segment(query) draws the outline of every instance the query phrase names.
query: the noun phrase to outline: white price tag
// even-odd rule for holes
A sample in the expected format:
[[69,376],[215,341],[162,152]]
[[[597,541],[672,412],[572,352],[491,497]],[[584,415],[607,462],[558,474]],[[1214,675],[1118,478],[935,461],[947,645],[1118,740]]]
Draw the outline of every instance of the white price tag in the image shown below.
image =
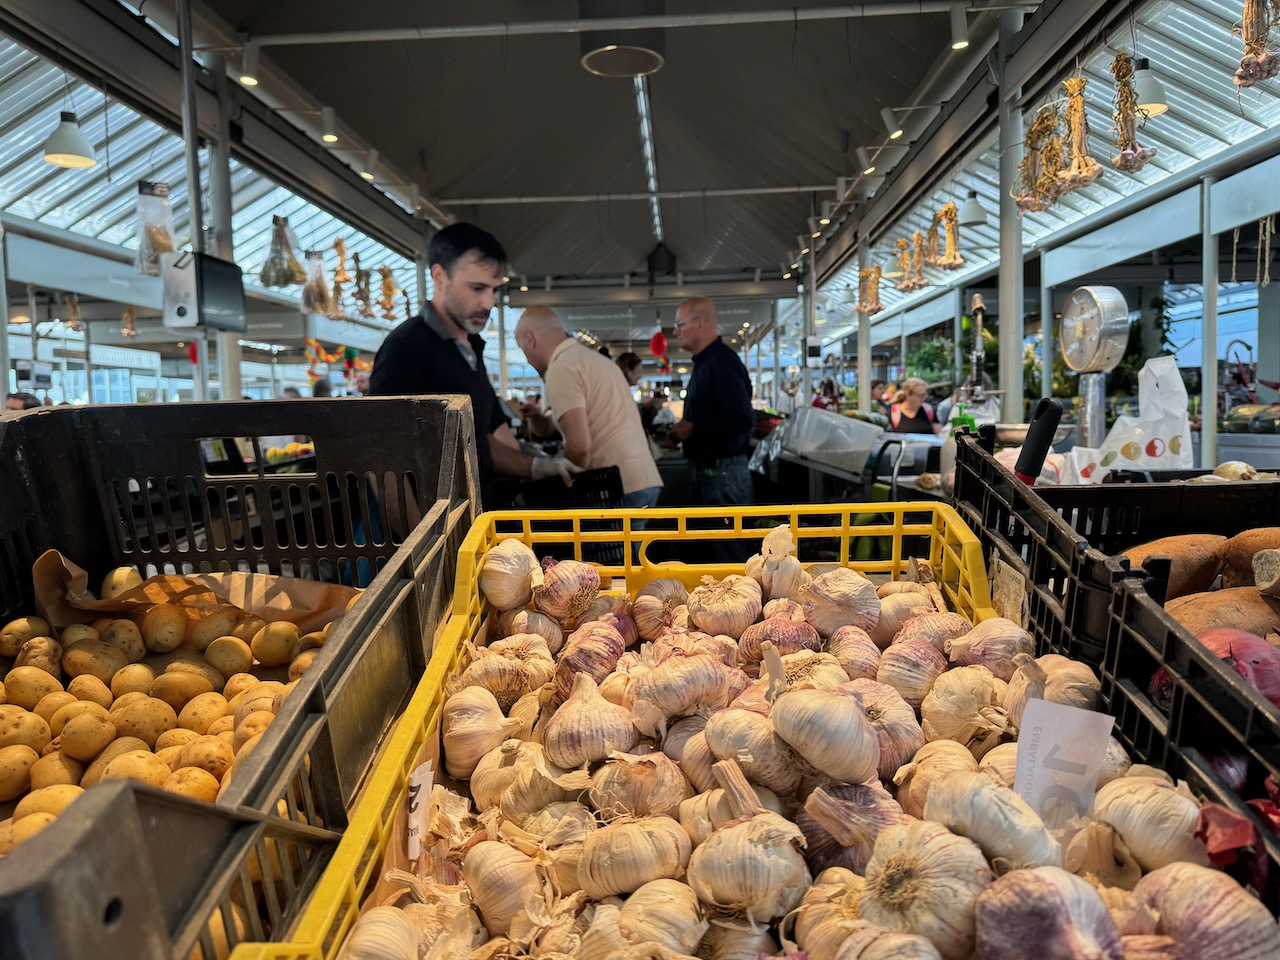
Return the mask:
[[1055,802],[1068,801],[1081,814],[1091,806],[1114,721],[1112,716],[1053,703],[1038,698],[1028,702],[1023,715],[1019,733],[1015,780],[1015,790],[1039,815],[1044,816]]
[[407,827],[408,831],[407,853],[410,860],[418,860],[422,853],[422,835],[427,826],[428,808],[428,800],[433,787],[434,775],[432,764],[428,762],[422,764],[411,773],[409,782]]
[[1028,585],[1025,577],[1017,570],[1003,561],[993,549],[990,567],[990,575],[993,606],[998,615],[1018,624],[1025,630],[1028,626],[1030,618]]

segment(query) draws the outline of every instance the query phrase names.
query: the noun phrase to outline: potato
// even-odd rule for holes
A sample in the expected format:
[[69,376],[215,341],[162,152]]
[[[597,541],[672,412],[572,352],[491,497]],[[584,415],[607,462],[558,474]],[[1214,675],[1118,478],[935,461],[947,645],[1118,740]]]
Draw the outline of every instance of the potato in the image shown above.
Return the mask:
[[5,688],[7,703],[21,707],[26,710],[33,710],[43,697],[51,693],[62,691],[63,687],[59,680],[45,671],[33,666],[18,666],[9,671],[5,678]]
[[89,625],[100,634],[105,630],[116,617],[112,616],[103,616],[90,621]]
[[211,803],[216,802],[219,786],[219,780],[203,768],[196,767],[179,767],[162,785],[164,789]]
[[61,737],[53,737],[40,751],[41,758],[48,756],[54,753],[60,752],[61,748]]
[[315,631],[300,636],[299,643],[295,655],[296,656],[306,651],[321,648],[327,641],[327,634],[322,631]]
[[231,745],[217,736],[204,736],[184,746],[180,756],[179,767],[197,767],[205,770],[220,781],[234,760],[235,752]]
[[225,790],[234,776],[237,769],[259,743],[261,739],[261,735],[249,738],[236,754],[235,759],[223,778],[219,795]]
[[225,732],[233,732],[235,724],[234,716],[230,715],[226,715],[212,722],[205,732],[208,735],[215,736]]
[[229,634],[249,644],[260,629],[266,626],[266,621],[259,617],[251,615],[236,624],[235,628]]
[[149,747],[145,742],[135,737],[122,737],[115,740],[87,767],[79,783],[86,789],[99,781],[103,772],[110,761],[125,753],[133,751],[148,751]]
[[42,757],[30,768],[30,786],[33,791],[47,787],[62,784],[78,785],[84,773],[84,765],[65,755],[60,750]]
[[244,910],[237,904],[231,902],[229,911],[236,934],[233,939],[228,936],[224,912],[228,912],[225,906],[215,910],[210,916],[206,927],[208,939],[213,953],[205,954],[202,944],[198,942],[187,956],[186,960],[206,960],[206,957],[223,958],[230,957],[237,943],[250,939],[246,935],[247,928]]
[[152,652],[165,653],[173,651],[182,643],[187,630],[188,618],[184,610],[180,606],[169,604],[157,604],[149,609],[143,618],[141,630],[146,648]]
[[208,679],[196,673],[166,673],[156,678],[151,689],[151,696],[165,702],[171,706],[176,714],[180,711],[193,699],[202,694],[210,692],[214,689]]
[[114,674],[127,665],[129,661],[117,647],[99,641],[85,640],[63,653],[63,668],[69,676],[74,677],[88,674],[96,677],[105,683],[109,683]]
[[205,658],[208,663],[223,674],[229,676],[247,671],[252,665],[253,655],[248,643],[234,636],[223,636],[212,641],[205,650]]
[[290,663],[288,675],[291,680],[296,680],[301,678],[301,677],[311,665],[319,651],[314,649],[310,649],[305,651],[294,658]]
[[91,713],[84,713],[69,719],[62,729],[60,736],[61,743],[60,752],[75,760],[88,763],[100,754],[116,737],[116,727],[110,717]]
[[172,770],[176,770],[180,768],[180,757],[185,744],[178,744],[156,750],[156,756],[162,760]]
[[265,732],[268,727],[274,719],[274,715],[268,711],[257,711],[247,716],[241,723],[237,724],[233,734],[232,746],[238,752],[248,740]]
[[29,712],[22,707],[15,704],[9,704],[0,704],[0,719],[24,714]]
[[112,696],[118,699],[127,693],[136,692],[148,695],[155,680],[155,671],[149,666],[142,663],[131,663],[115,673],[110,682]]
[[175,727],[177,723],[177,716],[171,704],[156,698],[149,698],[112,711],[112,715],[118,737],[132,736],[143,740],[149,747],[153,747],[160,734]]
[[233,607],[222,607],[198,621],[194,621],[188,626],[187,637],[198,651],[203,651],[217,638],[231,634],[241,617],[241,611]]
[[212,691],[197,696],[187,703],[180,712],[178,720],[179,726],[197,734],[205,734],[212,723],[226,715],[227,701],[221,694]]
[[120,779],[132,779],[160,788],[172,773],[168,765],[154,754],[144,751],[131,751],[118,756],[107,764],[101,775],[101,781]]
[[74,694],[66,691],[58,691],[46,695],[37,703],[34,712],[50,723],[53,716],[61,707],[78,702]]
[[64,651],[79,642],[86,640],[101,640],[101,633],[88,624],[72,624],[65,628],[61,633],[58,639],[62,646]]
[[51,814],[55,817],[85,792],[82,787],[64,784],[34,789],[18,802],[13,813],[13,821],[17,822],[27,816],[41,812]]
[[281,688],[273,698],[271,708],[272,713],[278,714],[284,702],[297,686],[299,681],[295,679],[290,681]]
[[1215,628],[1231,628],[1246,631],[1264,637],[1269,633],[1280,629],[1280,601],[1264,598],[1254,586],[1240,586],[1185,596],[1168,601],[1165,606],[1166,612],[1196,636]]
[[118,619],[113,621],[102,634],[100,642],[118,649],[129,663],[139,663],[146,655],[147,649],[140,629],[132,620]]
[[5,690],[3,682],[0,682],[0,705],[4,705],[6,703]]
[[[234,711],[235,725],[237,726],[251,713],[261,710],[271,710],[276,695],[284,688],[284,684],[276,681],[263,681],[244,693],[241,700],[235,707]],[[228,708],[232,708],[230,702]]]
[[36,812],[17,821],[9,821],[0,826],[0,856],[7,856],[21,843],[29,839],[54,822],[56,818],[50,813]]
[[223,741],[234,749],[234,733],[231,731],[226,731],[216,734],[217,738]]
[[359,591],[347,602],[344,612],[350,612],[359,602],[363,596],[363,591]]
[[157,739],[155,747],[156,752],[175,746],[183,746],[202,735],[204,733],[179,726],[164,732]]
[[250,673],[245,672],[235,674],[229,677],[223,688],[223,694],[229,701],[240,694],[262,682]]
[[[1223,574],[1223,586],[1228,587],[1238,587],[1254,585],[1255,581],[1252,563],[1253,555],[1262,550],[1280,548],[1280,527],[1263,527],[1245,531],[1226,541],[1223,546],[1223,556],[1225,563]],[[1245,626],[1238,629],[1251,629]],[[0,646],[0,654],[4,650]]]
[[61,678],[61,663],[63,648],[58,642],[50,637],[33,637],[22,645],[13,666],[34,666],[47,672],[55,678]]
[[108,685],[96,677],[88,675],[82,675],[72,679],[67,686],[67,691],[73,694],[78,700],[89,701],[97,703],[105,708],[111,708],[114,699]]
[[254,637],[250,645],[255,658],[265,666],[279,666],[289,662],[300,639],[296,625],[287,621],[277,621],[262,628]]
[[51,732],[55,737],[60,736],[67,723],[74,717],[87,714],[110,718],[107,710],[98,704],[91,701],[75,701],[57,710],[49,721]]
[[18,716],[13,716],[0,721],[0,749],[17,744],[23,744],[30,747],[38,753],[46,747],[52,738],[49,725],[43,718],[34,713],[25,713]]
[[99,596],[104,600],[112,600],[143,583],[143,579],[138,571],[134,567],[123,566],[114,569],[107,573],[102,582]]
[[14,800],[28,791],[30,787],[30,770],[40,758],[38,752],[25,744],[15,744],[0,749],[0,802]]
[[50,632],[50,625],[44,619],[33,616],[20,617],[10,621],[0,629],[0,656],[9,657],[16,657],[23,643],[35,636],[48,636]]
[[193,674],[207,678],[213,690],[221,690],[225,684],[225,676],[213,666],[203,661],[180,659],[169,663],[164,672],[168,674],[179,673]]
[[140,702],[149,698],[149,692],[144,692],[134,691],[123,695],[115,699],[110,708],[113,713],[117,710],[125,707],[132,703]]

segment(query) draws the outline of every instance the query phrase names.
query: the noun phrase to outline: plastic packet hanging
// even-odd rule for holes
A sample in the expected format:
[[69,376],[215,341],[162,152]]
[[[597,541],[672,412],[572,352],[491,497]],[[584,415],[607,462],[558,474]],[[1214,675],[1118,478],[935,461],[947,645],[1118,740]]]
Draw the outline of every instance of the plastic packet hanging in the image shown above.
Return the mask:
[[330,314],[334,309],[327,276],[324,268],[323,251],[310,250],[305,253],[307,265],[300,306],[303,314]]
[[267,259],[259,275],[260,282],[267,287],[280,287],[306,283],[307,276],[295,253],[295,241],[290,230],[287,217],[272,216],[272,237]]
[[171,208],[169,202],[169,184],[164,182],[139,181],[137,185],[137,229],[138,245],[135,265],[138,272],[145,275],[157,276],[160,272],[160,254],[172,253],[175,249]]

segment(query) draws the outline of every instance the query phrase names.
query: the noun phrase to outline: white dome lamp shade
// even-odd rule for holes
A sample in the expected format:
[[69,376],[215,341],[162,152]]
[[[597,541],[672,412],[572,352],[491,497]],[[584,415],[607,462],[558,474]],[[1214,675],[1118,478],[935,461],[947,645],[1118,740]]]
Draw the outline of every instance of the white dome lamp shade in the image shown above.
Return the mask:
[[98,164],[92,147],[80,128],[76,113],[64,110],[60,115],[60,121],[58,126],[46,141],[44,147],[44,160],[53,165],[64,168],[76,169],[91,168]]
[[988,224],[988,215],[986,210],[979,201],[977,191],[971,190],[958,212],[958,223],[962,226],[975,226]]
[[1149,117],[1158,116],[1168,111],[1169,107],[1163,86],[1150,67],[1150,61],[1146,58],[1137,58],[1134,62],[1133,86],[1137,102],[1137,110]]

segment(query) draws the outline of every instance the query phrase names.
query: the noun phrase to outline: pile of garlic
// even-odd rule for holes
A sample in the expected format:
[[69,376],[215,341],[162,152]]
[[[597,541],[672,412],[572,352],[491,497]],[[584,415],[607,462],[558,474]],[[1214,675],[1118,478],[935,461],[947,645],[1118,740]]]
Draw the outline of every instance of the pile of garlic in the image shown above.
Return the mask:
[[1035,658],[1029,634],[1000,617],[975,624],[946,609],[925,565],[912,564],[920,579],[879,584],[838,565],[801,566],[784,526],[770,533],[743,573],[688,589],[676,578],[654,579],[631,598],[602,590],[598,570],[573,560],[541,563],[514,537],[490,552],[480,583],[494,611],[464,670],[451,680],[440,720],[444,766],[470,797],[436,785],[428,802],[430,824],[416,874],[388,874],[398,892],[363,917],[343,949],[346,960],[539,957],[748,959],[804,951],[810,960],[1013,960],[1034,949],[1048,960],[1178,960],[1280,958],[1280,931],[1266,910],[1227,875],[1212,870],[1195,832],[1199,805],[1186,789],[1151,767],[1133,766],[1114,740],[1092,810],[1040,816],[1013,791],[1017,728],[1029,699],[1096,708],[1100,683],[1088,666],[1053,654]]

